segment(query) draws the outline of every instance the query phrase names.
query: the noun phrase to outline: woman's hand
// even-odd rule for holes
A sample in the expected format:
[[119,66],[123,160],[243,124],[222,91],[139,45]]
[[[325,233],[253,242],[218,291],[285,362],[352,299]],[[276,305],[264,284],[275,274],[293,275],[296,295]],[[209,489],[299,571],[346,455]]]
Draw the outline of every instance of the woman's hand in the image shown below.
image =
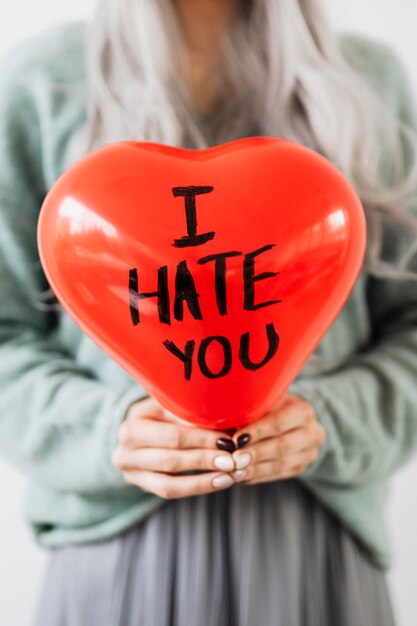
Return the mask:
[[231,474],[236,482],[243,482],[247,484],[253,484],[291,478],[302,474],[311,463],[317,458],[320,448],[325,438],[325,431],[318,421],[314,410],[310,403],[293,394],[286,394],[282,400],[264,417],[245,428],[235,432],[234,441],[244,445],[244,449],[233,453],[237,470]]
[[[159,404],[154,398],[150,397],[137,402],[131,406],[125,419],[119,427],[118,436],[119,443],[112,457],[113,464],[121,470],[126,481],[166,499],[178,498],[208,493],[229,487],[235,482],[230,474],[235,468],[231,453],[221,452],[216,445],[218,439],[223,436],[228,437],[224,433],[195,427],[176,417]],[[181,475],[196,470],[203,472],[193,475]]]

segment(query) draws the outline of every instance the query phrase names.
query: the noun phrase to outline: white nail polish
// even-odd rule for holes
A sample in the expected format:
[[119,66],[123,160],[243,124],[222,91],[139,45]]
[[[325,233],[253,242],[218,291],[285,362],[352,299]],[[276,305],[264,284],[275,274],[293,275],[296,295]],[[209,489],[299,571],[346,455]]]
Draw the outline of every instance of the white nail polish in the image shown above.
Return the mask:
[[234,482],[233,478],[230,475],[226,474],[222,474],[224,475],[217,476],[212,482],[213,486],[217,489],[223,489],[231,486]]
[[247,454],[240,455],[240,456],[236,458],[236,466],[237,470],[240,470],[246,467],[250,463],[251,459],[251,455],[247,453]]
[[248,475],[248,471],[245,469],[241,470],[234,471],[232,475],[235,481],[238,482],[244,480]]
[[233,471],[235,469],[235,465],[232,457],[230,456],[225,455],[222,455],[215,457],[214,462],[215,467],[220,470],[223,471],[230,472],[228,471]]

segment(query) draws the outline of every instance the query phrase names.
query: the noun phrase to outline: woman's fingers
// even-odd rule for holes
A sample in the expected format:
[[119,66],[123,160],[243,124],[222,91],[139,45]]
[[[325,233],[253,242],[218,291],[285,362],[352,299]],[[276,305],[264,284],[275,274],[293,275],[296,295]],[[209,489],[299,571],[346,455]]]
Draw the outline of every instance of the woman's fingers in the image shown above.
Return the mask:
[[276,408],[263,417],[244,428],[237,431],[232,438],[237,442],[238,438],[244,434],[249,434],[251,443],[281,435],[286,432],[305,425],[312,416],[312,408],[310,404],[298,398],[293,400],[294,396],[285,396],[281,404]]
[[217,439],[223,435],[218,432],[181,424],[150,419],[145,417],[141,419],[130,418],[121,424],[118,431],[118,437],[119,443],[126,447],[132,448],[143,447],[152,447],[178,449],[201,448],[210,448],[215,449]]
[[275,480],[282,480],[300,475],[317,457],[319,448],[315,447],[314,448],[280,458],[251,465],[232,474],[235,482],[243,481],[247,484],[254,484],[264,482],[269,482]]
[[147,470],[172,474],[176,474],[194,470],[203,470],[210,471],[220,470],[224,472],[231,472],[236,469],[232,454],[221,453],[219,450],[201,449],[178,450],[163,448],[144,448],[130,449],[123,447],[118,447],[113,455],[112,460],[115,466],[122,470],[128,471],[137,470]]
[[133,418],[137,419],[146,417],[155,419],[162,418],[165,412],[164,407],[157,402],[153,396],[142,398],[142,399],[131,404],[128,410],[128,419]]
[[127,416],[118,428],[118,440],[120,445],[127,448],[152,447],[177,449],[200,448],[210,448],[215,449],[218,438],[227,435],[219,431],[196,427],[179,418],[159,404],[154,398],[150,397],[136,402],[130,406]]
[[[159,405],[153,398],[132,404],[125,419],[118,428],[118,444],[112,456],[112,463],[121,470],[126,480],[145,490],[165,498],[177,498],[195,494],[206,493],[231,486],[234,481],[229,474],[236,469],[231,453],[220,452],[216,445],[217,440],[225,434],[217,431],[195,427],[184,422]],[[185,477],[183,474],[196,471],[205,473]]]
[[316,459],[325,437],[324,429],[319,422],[312,405],[296,395],[286,394],[266,416],[234,434],[233,440],[243,442],[244,447],[232,452],[221,452],[216,445],[220,437],[230,438],[226,433],[193,426],[171,414],[152,398],[136,403],[130,407],[128,414],[118,431],[119,443],[112,457],[113,464],[121,470],[126,480],[145,490],[167,499],[184,497],[208,493],[229,487],[235,482],[250,484],[285,479],[299,475]]
[[174,499],[209,493],[230,487],[234,482],[233,478],[228,474],[220,473],[208,473],[186,476],[172,476],[150,471],[133,471],[123,473],[126,480],[145,491],[153,493],[158,496],[165,499]]
[[[245,462],[254,464],[270,460],[278,459],[313,447],[317,447],[323,442],[323,430],[320,424],[313,422],[311,425],[290,430],[279,436],[268,439],[263,439],[247,446],[243,449],[232,454],[238,469],[245,467]],[[247,460],[249,454],[250,460]]]

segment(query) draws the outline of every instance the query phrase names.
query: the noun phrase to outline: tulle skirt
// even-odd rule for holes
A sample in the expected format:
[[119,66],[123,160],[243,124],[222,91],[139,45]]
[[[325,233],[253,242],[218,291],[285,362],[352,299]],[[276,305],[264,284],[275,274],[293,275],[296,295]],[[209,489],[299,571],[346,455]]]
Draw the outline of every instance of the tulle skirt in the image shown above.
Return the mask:
[[394,620],[384,572],[371,563],[365,551],[334,516],[321,506],[298,480],[286,480],[255,486],[237,485],[228,490],[208,495],[164,502],[150,517],[112,539],[80,546],[71,546],[52,550],[35,626],[393,626]]

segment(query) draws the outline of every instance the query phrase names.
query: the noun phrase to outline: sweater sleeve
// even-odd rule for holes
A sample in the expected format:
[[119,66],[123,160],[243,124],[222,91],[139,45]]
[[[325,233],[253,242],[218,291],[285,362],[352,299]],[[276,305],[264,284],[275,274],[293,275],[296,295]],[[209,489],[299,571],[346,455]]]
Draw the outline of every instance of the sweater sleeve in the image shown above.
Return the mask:
[[97,492],[126,485],[122,475],[111,463],[111,455],[117,440],[117,428],[131,403],[145,395],[142,387],[133,385],[129,389],[113,388],[99,380],[93,372],[79,366],[72,356],[56,338],[57,315],[39,307],[39,294],[48,288],[38,257],[36,231],[38,215],[46,191],[43,187],[42,165],[44,144],[51,139],[48,133],[48,100],[41,66],[27,61],[28,53],[22,54],[20,46],[3,56],[0,66],[0,447],[5,457],[37,483],[56,489],[82,493]]
[[[309,401],[315,408],[319,420],[324,427],[327,435],[318,457],[299,479],[313,487],[322,483],[344,487],[382,481],[399,469],[417,450],[417,280],[368,277],[367,287],[369,316],[372,321],[373,338],[367,349],[353,355],[345,365],[330,373],[313,378],[297,378],[289,389]],[[414,96],[401,62],[395,57],[390,59],[391,69],[397,86],[398,112],[400,119],[416,132],[417,128]],[[392,223],[384,225],[382,260],[397,264],[412,239],[406,228]],[[413,254],[406,269],[417,272],[417,254]],[[415,208],[417,209],[417,194],[415,194]],[[417,210],[412,208],[412,213],[417,216]]]

